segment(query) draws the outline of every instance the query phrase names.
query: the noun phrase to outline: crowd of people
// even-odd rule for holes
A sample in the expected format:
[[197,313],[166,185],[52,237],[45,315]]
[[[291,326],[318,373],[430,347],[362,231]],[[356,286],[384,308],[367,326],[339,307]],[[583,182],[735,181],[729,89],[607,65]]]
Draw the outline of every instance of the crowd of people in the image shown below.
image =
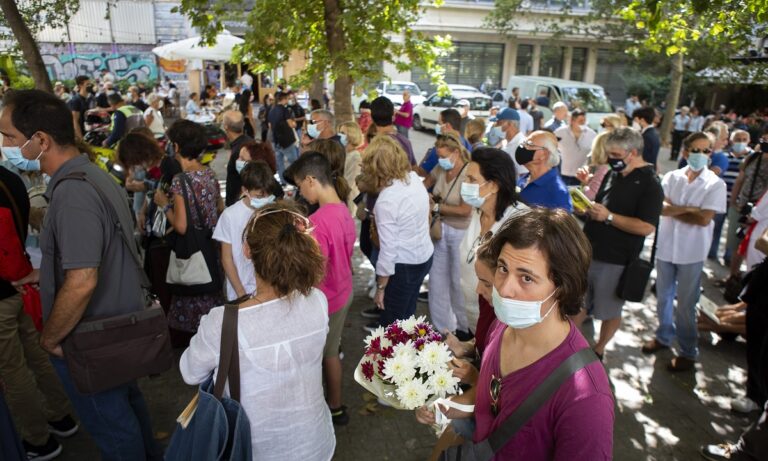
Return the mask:
[[[76,355],[73,343],[91,324],[161,306],[167,326],[167,341],[181,352],[179,367],[184,382],[196,386],[214,377],[224,358],[227,306],[236,306],[240,402],[249,421],[253,459],[332,459],[336,446],[334,426],[350,423],[342,386],[341,340],[353,300],[353,254],[356,244],[374,268],[368,305],[360,311],[369,333],[415,314],[419,298],[427,297],[429,318],[457,358],[451,364],[465,391],[443,406],[418,408],[415,417],[425,424],[435,424],[437,411],[452,419],[451,431],[477,443],[503,432],[512,416],[576,354],[587,360],[567,374],[522,431],[502,440],[494,459],[612,459],[615,401],[603,361],[621,324],[623,304],[648,288],[648,264],[655,265],[658,329],[642,346],[644,355],[675,347],[668,371],[691,371],[700,358],[698,306],[705,260],[718,258],[723,227],[727,235],[724,256],[732,275],[721,283],[745,289],[739,303],[719,311],[725,325],[740,313],[748,340],[747,399],[733,399],[732,409],[751,413],[766,405],[766,340],[764,256],[768,212],[762,198],[768,189],[768,125],[753,135],[723,113],[693,130],[687,121],[678,147],[681,165],[660,177],[658,119],[654,108],[642,107],[603,117],[600,134],[589,128],[585,111],[555,102],[552,119],[544,121],[535,108],[551,102],[517,97],[487,120],[472,117],[466,104],[440,111],[435,143],[418,163],[409,136],[413,108],[406,93],[398,109],[385,96],[361,104],[357,121],[339,120],[319,103],[307,112],[286,87],[266,97],[261,111],[254,114],[250,94],[242,91],[238,105],[220,115],[229,148],[225,178],[220,178],[201,160],[208,144],[203,126],[182,117],[166,127],[156,95],[129,97],[106,95],[115,115],[108,145],[115,145],[118,162],[128,175],[123,186],[92,161],[84,137],[83,102],[91,92],[89,78],[78,78],[76,94],[69,99],[35,90],[7,92],[0,110],[3,159],[0,180],[0,233],[19,254],[17,275],[0,275],[0,376],[6,392],[0,393],[0,452],[8,459],[50,460],[63,450],[58,438],[72,436],[81,426],[90,433],[103,459],[163,459],[163,451],[153,436],[149,409],[134,377],[103,389],[83,391],[82,369],[94,366],[95,355]],[[765,416],[728,453],[760,459],[766,451]],[[26,186],[34,176],[46,183],[45,205],[31,204]],[[588,319],[600,320],[599,338],[585,338],[580,327]],[[37,246],[41,261],[33,268],[25,255]],[[36,318],[30,300],[39,289],[40,317]],[[650,264],[642,255],[648,239],[653,239]],[[29,225],[35,215],[44,214],[41,226]],[[199,100],[193,96],[186,112],[195,111]],[[141,261],[133,241],[139,236]]]

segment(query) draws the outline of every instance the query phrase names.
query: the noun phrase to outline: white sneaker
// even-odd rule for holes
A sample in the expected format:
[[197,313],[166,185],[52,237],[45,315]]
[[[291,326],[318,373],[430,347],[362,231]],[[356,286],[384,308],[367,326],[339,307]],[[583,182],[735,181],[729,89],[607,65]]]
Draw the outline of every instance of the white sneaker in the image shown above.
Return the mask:
[[757,403],[750,399],[745,397],[746,398],[736,398],[732,399],[730,404],[732,410],[741,413],[748,413],[759,410],[760,408]]

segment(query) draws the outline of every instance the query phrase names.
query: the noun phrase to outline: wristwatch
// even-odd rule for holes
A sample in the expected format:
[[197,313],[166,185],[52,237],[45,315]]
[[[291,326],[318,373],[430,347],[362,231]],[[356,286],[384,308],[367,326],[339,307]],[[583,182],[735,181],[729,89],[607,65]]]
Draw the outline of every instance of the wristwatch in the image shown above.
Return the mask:
[[432,209],[433,213],[435,213],[439,214],[440,206],[440,204],[439,203],[435,203]]
[[613,223],[614,215],[611,213],[610,212],[606,218],[605,223],[607,225],[612,225]]

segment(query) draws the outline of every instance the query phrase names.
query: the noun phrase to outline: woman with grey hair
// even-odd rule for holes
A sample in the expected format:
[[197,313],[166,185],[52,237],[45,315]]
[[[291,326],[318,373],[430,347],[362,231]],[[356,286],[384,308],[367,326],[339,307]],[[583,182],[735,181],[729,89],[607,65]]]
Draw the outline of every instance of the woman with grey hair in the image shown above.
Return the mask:
[[163,106],[163,100],[157,93],[152,93],[146,98],[150,106],[144,111],[145,125],[152,131],[156,138],[163,137],[165,134],[165,129],[164,120],[160,110]]

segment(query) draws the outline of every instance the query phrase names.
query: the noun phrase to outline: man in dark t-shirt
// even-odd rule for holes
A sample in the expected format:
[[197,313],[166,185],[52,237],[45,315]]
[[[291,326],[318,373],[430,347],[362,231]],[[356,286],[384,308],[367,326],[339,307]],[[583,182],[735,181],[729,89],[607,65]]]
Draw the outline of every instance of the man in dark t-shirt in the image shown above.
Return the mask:
[[283,174],[286,168],[294,161],[298,158],[297,134],[294,130],[296,126],[293,112],[288,106],[289,93],[279,92],[275,95],[276,103],[269,111],[267,118],[271,135],[270,140],[275,151],[279,177],[283,182]]
[[81,140],[85,134],[85,115],[89,108],[89,97],[91,96],[90,87],[91,83],[89,77],[85,76],[78,76],[76,79],[76,94],[66,103],[72,113],[76,137]]
[[601,358],[606,346],[620,326],[622,309],[624,301],[617,293],[622,274],[627,266],[638,258],[643,248],[646,236],[654,234],[661,213],[664,194],[654,166],[642,159],[643,141],[640,134],[629,128],[617,128],[606,137],[605,146],[611,171],[605,177],[595,198],[595,202],[587,212],[588,218],[584,231],[592,245],[593,256],[588,275],[589,287],[585,304],[586,308],[576,319],[579,324],[588,313],[602,321],[599,339],[593,349]]

